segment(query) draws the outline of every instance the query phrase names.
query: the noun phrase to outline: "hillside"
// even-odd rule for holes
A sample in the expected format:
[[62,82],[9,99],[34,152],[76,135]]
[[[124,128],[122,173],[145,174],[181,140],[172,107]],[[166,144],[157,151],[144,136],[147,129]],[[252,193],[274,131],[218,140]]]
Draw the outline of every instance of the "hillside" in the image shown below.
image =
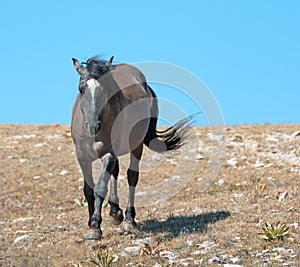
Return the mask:
[[[77,167],[69,126],[57,125],[0,125],[1,186],[0,233],[0,266],[95,266],[91,260],[95,260],[98,253],[108,251],[109,255],[115,258],[114,266],[168,266],[172,263],[176,266],[206,266],[211,263],[220,266],[231,264],[238,266],[299,266],[300,230],[299,226],[300,180],[300,125],[252,125],[228,126],[224,131],[226,138],[212,133],[208,127],[195,127],[189,144],[184,148],[182,153],[165,156],[145,150],[140,181],[137,190],[137,218],[139,229],[125,231],[122,226],[117,227],[110,224],[109,208],[105,205],[102,225],[103,237],[102,241],[88,241],[84,239],[87,228],[88,213],[82,198],[83,178]],[[289,227],[289,235],[269,241],[262,239],[259,234],[267,222],[276,225],[279,222]],[[125,211],[127,184],[125,177],[127,158],[122,158],[119,185],[122,207]],[[101,164],[97,162],[93,168],[96,173]],[[158,242],[158,248],[153,250]]]

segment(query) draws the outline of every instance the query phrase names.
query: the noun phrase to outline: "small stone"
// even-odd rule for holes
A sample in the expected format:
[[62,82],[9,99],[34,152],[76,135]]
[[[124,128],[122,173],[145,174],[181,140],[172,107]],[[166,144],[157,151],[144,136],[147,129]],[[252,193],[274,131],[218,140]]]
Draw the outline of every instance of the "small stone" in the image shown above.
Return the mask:
[[20,163],[24,163],[28,160],[24,159],[20,159],[20,161],[19,159]]
[[57,226],[58,230],[63,231],[67,230],[66,229],[66,227],[61,225],[59,225]]
[[18,237],[14,240],[14,244],[22,242],[33,241],[33,240],[30,236],[25,234],[25,235],[20,236]]
[[17,234],[24,234],[31,233],[34,231],[28,230],[18,230],[14,233]]
[[26,222],[30,221],[34,219],[33,217],[23,217],[25,218],[21,218],[15,219],[14,218],[13,223]]
[[179,255],[180,254],[169,251],[164,251],[160,252],[160,257],[165,258],[169,258],[167,259],[172,260],[176,259]]
[[253,166],[256,168],[260,168],[264,167],[264,163],[263,163],[258,160],[257,160],[255,164]]
[[296,131],[293,133],[292,134],[293,137],[300,136],[300,131]]
[[284,200],[288,193],[289,192],[285,191],[281,193],[279,193],[278,201],[280,201],[280,202]]
[[191,265],[187,262],[185,262],[185,259],[182,259],[180,263],[181,266],[188,266]]
[[132,241],[133,245],[150,244],[151,244],[151,238],[147,237],[146,238]]
[[197,160],[202,160],[206,158],[202,155],[200,154],[197,154],[196,157]]
[[60,219],[67,216],[67,214],[66,213],[63,213],[59,214],[56,218],[56,219]]
[[134,255],[138,255],[140,251],[141,247],[139,246],[134,246],[132,247],[126,247],[122,253],[121,254],[122,257],[126,257]]
[[224,179],[221,179],[216,183],[220,186],[222,186],[224,183],[225,182]]
[[212,258],[208,260],[208,264],[217,263],[217,264],[221,264],[222,263],[219,258],[220,257],[216,257]]
[[237,257],[233,257],[229,259],[231,260],[230,261],[234,264],[238,262],[239,261],[241,260]]
[[232,158],[232,159],[227,160],[227,166],[231,166],[232,167],[237,165],[238,163],[237,159],[236,158]]
[[187,240],[187,244],[188,246],[192,246],[193,245],[193,241],[191,240]]
[[47,142],[42,142],[44,143],[39,143],[35,145],[33,146],[37,148],[38,148],[48,145]]
[[265,139],[265,140],[269,142],[276,143],[278,142],[278,139],[273,137],[269,137]]
[[194,265],[202,265],[203,263],[203,259],[198,259],[194,260]]
[[224,264],[224,267],[244,267],[242,265],[230,264]]
[[179,182],[181,178],[179,175],[174,175],[172,178],[173,181]]
[[68,174],[68,171],[63,169],[63,170],[58,174],[62,176]]
[[234,197],[236,198],[240,198],[244,196],[244,194],[242,193],[234,193]]

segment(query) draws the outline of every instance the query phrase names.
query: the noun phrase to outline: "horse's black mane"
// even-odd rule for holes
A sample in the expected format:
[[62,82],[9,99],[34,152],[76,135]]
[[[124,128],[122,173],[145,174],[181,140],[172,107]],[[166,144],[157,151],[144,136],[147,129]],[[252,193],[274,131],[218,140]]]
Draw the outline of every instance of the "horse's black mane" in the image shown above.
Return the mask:
[[107,63],[107,61],[97,58],[91,58],[85,63],[90,76],[95,79],[98,79],[103,75],[109,72],[109,68],[106,63]]

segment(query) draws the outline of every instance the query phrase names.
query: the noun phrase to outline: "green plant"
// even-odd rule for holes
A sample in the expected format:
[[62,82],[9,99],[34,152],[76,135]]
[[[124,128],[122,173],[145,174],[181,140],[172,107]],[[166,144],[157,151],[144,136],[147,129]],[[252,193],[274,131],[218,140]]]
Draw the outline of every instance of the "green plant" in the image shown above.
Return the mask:
[[112,257],[108,251],[106,250],[103,254],[102,251],[100,251],[95,255],[93,259],[89,260],[97,266],[100,267],[111,267],[113,266],[113,262],[115,258],[116,257]]
[[78,197],[74,199],[74,202],[80,206],[88,206],[88,204],[86,199],[83,195],[81,198]]
[[264,232],[263,233],[259,233],[261,237],[262,238],[266,240],[273,240],[277,238],[281,239],[285,236],[287,236],[289,232],[289,228],[279,222],[275,225],[268,223],[267,222],[263,228]]

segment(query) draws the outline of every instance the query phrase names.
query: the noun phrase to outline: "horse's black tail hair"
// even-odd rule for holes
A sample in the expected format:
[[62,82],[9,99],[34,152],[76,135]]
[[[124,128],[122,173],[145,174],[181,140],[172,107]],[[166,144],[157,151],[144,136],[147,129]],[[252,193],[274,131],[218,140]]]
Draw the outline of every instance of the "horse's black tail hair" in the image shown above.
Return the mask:
[[181,120],[172,126],[166,129],[167,130],[160,131],[156,129],[157,125],[157,117],[151,117],[149,123],[148,131],[144,139],[144,144],[152,150],[161,153],[178,149],[185,144],[185,140],[189,135],[189,129],[193,122],[192,119],[193,119],[192,115]]

